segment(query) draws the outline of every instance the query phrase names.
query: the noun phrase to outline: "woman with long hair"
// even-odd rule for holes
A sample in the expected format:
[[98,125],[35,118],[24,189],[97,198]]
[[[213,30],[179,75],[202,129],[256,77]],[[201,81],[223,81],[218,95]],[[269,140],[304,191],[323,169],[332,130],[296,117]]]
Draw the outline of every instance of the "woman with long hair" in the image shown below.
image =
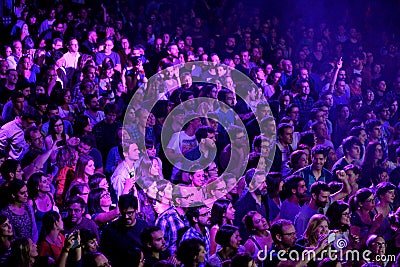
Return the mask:
[[58,104],[58,108],[59,112],[61,118],[68,120],[72,122],[75,116],[75,109],[73,105],[71,103],[71,92],[69,89],[65,89],[60,95],[60,100]]
[[206,253],[205,246],[204,242],[199,239],[195,238],[191,238],[189,239],[183,240],[180,244],[177,251],[177,259],[182,263],[181,267],[195,267],[199,266],[199,264],[204,262],[205,261]]
[[357,191],[355,195],[351,198],[350,202],[350,206],[352,211],[350,222],[351,225],[350,230],[350,234],[359,237],[360,241],[357,247],[359,249],[361,244],[364,244],[368,236],[377,232],[381,223],[383,222],[384,216],[381,214],[374,214],[375,202],[375,198],[373,193],[370,189],[362,188]]
[[35,262],[35,260],[38,255],[37,247],[35,243],[29,238],[21,238],[13,241],[11,245],[11,252],[10,256],[6,262],[5,266],[10,267],[33,267]]
[[43,226],[40,232],[38,244],[39,256],[47,256],[51,257],[54,261],[58,260],[60,256],[64,245],[65,239],[64,235],[61,233],[64,229],[63,221],[61,217],[58,212],[54,211],[50,211],[45,213],[42,219]]
[[344,104],[340,104],[336,106],[336,111],[337,117],[335,121],[333,121],[333,128],[332,141],[336,148],[337,147],[338,147],[347,136],[350,119],[350,110],[348,105]]
[[375,196],[378,201],[374,209],[374,214],[382,214],[384,218],[377,232],[379,234],[383,236],[386,240],[390,240],[392,237],[389,218],[389,214],[393,212],[393,207],[395,196],[396,186],[389,182],[380,182],[376,187]]
[[257,263],[259,263],[259,260],[257,256],[259,251],[264,249],[266,247],[271,247],[273,242],[270,232],[268,230],[269,226],[267,220],[261,214],[256,211],[250,211],[244,216],[242,221],[247,231],[250,235],[248,239],[244,245],[246,253],[252,256]]
[[304,232],[301,239],[298,240],[297,243],[303,246],[309,247],[313,247],[314,248],[318,246],[318,243],[322,235],[324,235],[328,234],[329,228],[329,222],[328,218],[324,215],[322,214],[314,214],[310,219]]
[[302,168],[307,166],[308,164],[308,158],[307,153],[303,150],[297,150],[290,154],[289,166],[291,167],[293,173]]
[[31,175],[29,179],[27,184],[28,192],[28,202],[33,208],[35,215],[36,222],[38,231],[39,232],[41,231],[42,223],[42,219],[45,213],[49,211],[54,210],[58,211],[58,208],[55,207],[55,203],[51,191],[51,179],[42,172],[38,172]]
[[9,220],[13,226],[14,230],[14,234],[16,238],[31,238],[35,243],[38,239],[38,234],[36,222],[34,214],[33,209],[28,203],[28,190],[26,185],[24,181],[17,179],[13,179],[10,183],[8,187],[8,205],[2,210],[2,214],[4,214]]
[[13,239],[14,235],[13,233],[13,229],[12,225],[8,219],[5,215],[0,214],[0,265],[4,263],[4,261],[7,257],[11,251],[10,252],[11,247],[11,243]]
[[235,209],[234,209],[231,201],[227,199],[219,199],[214,202],[211,211],[211,218],[210,239],[210,248],[209,255],[215,254],[217,250],[217,244],[215,239],[219,228],[223,225],[229,224],[233,226],[233,222],[235,214]]
[[215,239],[216,243],[222,247],[213,255],[209,258],[207,262],[207,266],[213,267],[217,267],[222,266],[224,262],[230,261],[234,255],[236,255],[241,245],[241,238],[239,233],[239,229],[235,226],[227,224],[223,224],[218,230],[216,234]]
[[78,183],[83,183],[88,184],[89,182],[89,177],[94,174],[95,168],[94,161],[92,157],[88,155],[83,154],[79,156],[76,166],[75,173],[75,178],[73,182],[71,183],[70,188],[73,184]]
[[282,87],[280,84],[282,73],[282,72],[277,70],[273,70],[269,76],[267,82],[269,87],[268,91],[271,92],[268,94],[272,96],[269,97],[269,100],[277,100],[282,91]]
[[[49,123],[49,129],[48,134],[45,139],[45,146],[47,151],[52,149],[54,143],[59,142],[59,141],[64,142],[64,146],[69,138],[65,131],[65,126],[63,121],[61,117],[59,116],[54,116],[50,118]],[[56,160],[57,150],[52,153],[50,157],[51,161],[52,164],[56,163]]]
[[56,202],[58,207],[62,207],[64,202],[67,191],[75,175],[74,173],[77,162],[78,156],[78,152],[73,148],[67,145],[60,148],[57,154],[56,160],[56,164],[58,169],[58,172],[55,178],[56,184],[56,192],[55,196]]
[[111,210],[111,203],[112,205],[111,197],[109,192],[103,188],[97,188],[90,191],[89,195],[88,204],[89,214],[91,215],[91,219],[99,226],[103,226],[108,223],[116,219],[120,214],[118,206],[115,209]]
[[374,167],[382,166],[384,160],[383,155],[383,149],[382,145],[378,142],[369,142],[366,148],[365,157],[363,162],[361,165],[362,170],[361,171],[361,176],[360,181],[359,183],[360,187],[370,187],[372,183],[370,176],[373,171]]
[[81,115],[77,117],[74,122],[74,134],[76,137],[80,137],[86,135],[91,135],[92,133],[92,125],[91,125],[89,117],[85,115]]

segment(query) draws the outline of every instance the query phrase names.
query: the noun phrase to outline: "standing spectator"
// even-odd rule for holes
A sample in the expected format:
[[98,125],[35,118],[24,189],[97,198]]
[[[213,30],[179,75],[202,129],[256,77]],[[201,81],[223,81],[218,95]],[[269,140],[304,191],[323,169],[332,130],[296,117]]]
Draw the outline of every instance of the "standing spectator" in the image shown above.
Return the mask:
[[[131,195],[123,195],[119,198],[118,205],[121,215],[117,220],[112,222],[104,228],[101,238],[101,250],[113,263],[113,267],[120,267],[125,266],[126,255],[135,248],[141,248],[143,245],[140,239],[140,234],[147,225],[147,223],[136,216],[138,209],[138,202],[137,198]],[[108,244],[114,244],[111,246]]]
[[306,194],[307,188],[306,184],[303,178],[295,175],[291,175],[285,179],[283,190],[284,194],[288,197],[283,202],[281,206],[280,219],[285,219],[294,222],[295,216],[299,213],[300,209],[300,200],[304,198]]
[[95,61],[97,66],[102,66],[106,58],[108,58],[111,60],[114,70],[121,72],[121,64],[120,57],[118,53],[111,51],[114,47],[114,43],[112,39],[107,39],[105,42],[104,52],[97,52]]
[[28,203],[28,190],[26,185],[24,181],[15,179],[10,182],[8,189],[8,195],[9,199],[8,204],[2,211],[3,215],[7,216],[13,226],[14,234],[15,238],[29,238],[37,242],[38,238],[38,234],[37,227],[32,207]]

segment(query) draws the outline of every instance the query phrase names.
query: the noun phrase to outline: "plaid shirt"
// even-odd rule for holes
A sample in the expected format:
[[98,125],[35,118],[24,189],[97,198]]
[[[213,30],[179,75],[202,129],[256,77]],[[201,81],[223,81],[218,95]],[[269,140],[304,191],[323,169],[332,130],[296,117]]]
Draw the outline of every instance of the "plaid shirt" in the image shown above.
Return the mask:
[[300,115],[299,120],[302,125],[303,126],[310,118],[309,119],[309,114],[313,106],[314,102],[314,100],[309,96],[308,96],[306,101],[303,101],[300,95],[298,95],[294,98],[293,102],[299,107],[299,111]]
[[[205,227],[205,232],[206,232],[204,236],[194,228],[192,227],[190,227],[185,233],[182,237],[181,241],[192,238],[196,238],[202,240],[205,244],[206,248],[205,246],[206,254],[205,261],[206,263],[209,257],[210,245],[210,235],[209,231],[207,227]],[[202,266],[201,264],[198,266]]]
[[160,227],[163,232],[164,232],[164,236],[168,249],[172,255],[175,253],[177,248],[178,230],[186,226],[184,222],[181,218],[177,211],[174,207],[170,207],[169,209],[160,214],[156,221],[156,226]]

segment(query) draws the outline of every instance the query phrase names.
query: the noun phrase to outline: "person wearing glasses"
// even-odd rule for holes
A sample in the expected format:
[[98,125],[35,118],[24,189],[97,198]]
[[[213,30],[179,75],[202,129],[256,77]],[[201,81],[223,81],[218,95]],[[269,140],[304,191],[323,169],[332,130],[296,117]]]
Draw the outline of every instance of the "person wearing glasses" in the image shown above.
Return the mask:
[[88,229],[96,233],[97,240],[99,240],[98,228],[95,222],[87,218],[83,215],[86,213],[86,203],[82,198],[78,196],[74,196],[68,200],[67,205],[68,214],[64,220],[64,229],[66,234],[70,234],[75,231],[84,229]]
[[[366,245],[370,252],[371,252],[368,257],[369,258],[371,262],[376,264],[376,266],[391,266],[390,264],[388,255],[386,255],[386,252],[387,244],[383,236],[372,234],[373,235],[369,235],[367,241],[366,240]],[[366,263],[367,262],[363,259],[362,259],[359,266]]]
[[[201,240],[205,245],[206,254],[205,259],[207,261],[209,256],[210,246],[210,233],[208,227],[212,226],[211,225],[211,211],[208,207],[201,203],[195,203],[187,209],[186,216],[188,219],[190,224],[190,228],[183,234],[180,244],[184,243],[184,241],[192,238],[196,238]],[[205,265],[199,264],[200,267]]]
[[[294,264],[289,266],[302,266],[307,265],[308,261],[313,257],[299,257],[299,260],[295,261],[290,255],[296,254],[301,256],[304,250],[310,250],[311,254],[318,255],[318,253],[325,249],[328,244],[327,240],[327,236],[324,238],[319,240],[315,248],[307,248],[296,244],[297,238],[297,234],[294,225],[288,220],[281,219],[272,224],[270,230],[273,241],[272,249],[268,252],[262,251],[265,252],[258,255],[262,258],[265,258],[264,263],[263,261],[264,266],[273,267],[278,266],[279,262],[284,261],[281,259],[285,259],[285,262],[293,262]],[[293,253],[292,251],[296,251],[298,253]]]
[[138,199],[134,196],[130,194],[125,194],[120,196],[118,203],[118,207],[121,215],[118,219],[110,223],[103,229],[100,244],[100,249],[104,254],[112,263],[114,267],[122,267],[127,266],[126,257],[132,251],[136,248],[142,248],[142,243],[140,239],[140,233],[148,226],[147,222],[137,217],[138,207]]

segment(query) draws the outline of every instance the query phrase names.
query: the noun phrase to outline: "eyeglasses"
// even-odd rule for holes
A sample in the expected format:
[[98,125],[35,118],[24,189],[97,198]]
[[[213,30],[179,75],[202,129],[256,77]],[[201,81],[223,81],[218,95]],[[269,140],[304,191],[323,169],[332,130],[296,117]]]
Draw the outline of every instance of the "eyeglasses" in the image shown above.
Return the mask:
[[63,123],[59,124],[55,124],[54,127],[62,127],[63,125]]
[[345,213],[342,213],[342,216],[347,216],[345,217],[350,216],[351,216],[351,213],[349,212]]
[[126,216],[126,215],[131,216],[135,214],[136,212],[136,210],[131,210],[133,211],[121,211],[121,215]]
[[281,235],[287,235],[291,237],[295,237],[296,236],[296,232],[291,232],[293,233],[284,233]]
[[44,139],[44,137],[43,136],[39,136],[41,137],[33,138],[30,140],[33,142],[38,142]]
[[211,210],[208,210],[208,211],[202,214],[199,214],[199,217],[203,217],[206,216],[211,215]]
[[187,196],[179,196],[176,198],[183,198],[187,200],[188,199],[193,196],[194,196],[194,193],[190,193],[192,194],[188,194]]
[[376,242],[375,245],[379,247],[386,247],[386,243],[384,242]]

